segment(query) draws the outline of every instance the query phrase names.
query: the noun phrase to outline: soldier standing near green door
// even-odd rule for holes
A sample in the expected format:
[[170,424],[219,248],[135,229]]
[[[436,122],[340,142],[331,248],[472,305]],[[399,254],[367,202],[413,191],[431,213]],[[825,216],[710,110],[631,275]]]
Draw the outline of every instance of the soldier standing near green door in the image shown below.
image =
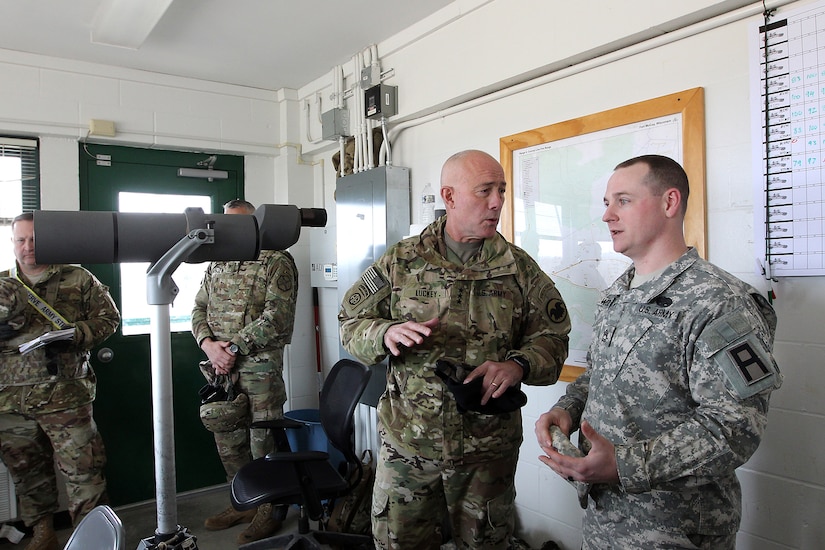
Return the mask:
[[[0,323],[0,455],[13,477],[20,506],[20,515],[26,525],[34,527],[34,537],[25,550],[58,550],[58,543],[53,526],[53,515],[58,509],[58,494],[53,459],[66,479],[70,515],[74,526],[98,504],[106,503],[106,483],[103,472],[106,461],[104,446],[92,415],[92,405],[96,390],[96,379],[89,361],[89,351],[110,337],[119,325],[120,315],[107,289],[91,273],[79,266],[36,264],[34,250],[34,227],[32,213],[25,213],[15,218],[12,224],[13,241],[16,263],[12,269],[0,273],[4,288],[17,285],[17,293],[0,292],[0,299],[7,300],[0,307],[0,312],[14,305],[6,314],[17,313]],[[56,329],[73,329],[71,337],[21,354],[17,346]]]
[[[199,346],[206,354],[215,375],[231,377],[235,390],[245,395],[237,404],[249,403],[236,415],[237,421],[231,426],[211,422],[202,414],[204,425],[214,433],[217,449],[229,481],[243,465],[274,450],[274,440],[267,429],[250,429],[251,422],[281,418],[287,397],[283,377],[283,352],[292,337],[298,286],[298,274],[293,258],[287,251],[263,250],[256,261],[229,261],[213,262],[207,269],[192,312],[192,332]],[[231,507],[205,520],[205,529],[222,530],[240,523],[253,522],[238,536],[238,545],[266,538],[279,530],[287,508],[263,504],[256,510],[240,512]],[[242,200],[234,200],[224,205],[224,214],[254,214],[254,205]]]

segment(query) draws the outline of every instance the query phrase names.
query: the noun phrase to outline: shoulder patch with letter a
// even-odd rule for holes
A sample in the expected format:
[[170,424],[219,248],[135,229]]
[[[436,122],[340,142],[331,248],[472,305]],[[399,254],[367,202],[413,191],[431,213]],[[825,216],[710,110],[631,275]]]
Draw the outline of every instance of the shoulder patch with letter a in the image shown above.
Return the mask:
[[738,369],[744,383],[750,386],[770,375],[770,371],[757,354],[748,341],[746,341],[731,348],[725,350]]
[[711,323],[705,330],[697,345],[700,350],[707,354],[724,375],[727,389],[736,399],[745,399],[771,388],[779,387],[781,378],[771,354],[757,335],[747,315],[741,309],[729,313]]

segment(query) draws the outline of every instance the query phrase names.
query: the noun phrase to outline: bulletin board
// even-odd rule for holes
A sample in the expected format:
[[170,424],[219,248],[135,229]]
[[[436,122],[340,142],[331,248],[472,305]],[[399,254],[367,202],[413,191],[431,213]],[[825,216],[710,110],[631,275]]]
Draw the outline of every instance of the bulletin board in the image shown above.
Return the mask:
[[604,211],[603,198],[607,181],[617,163],[642,154],[660,154],[673,158],[682,164],[689,178],[690,190],[685,225],[686,241],[706,258],[704,93],[701,87],[700,87],[500,138],[500,154],[508,185],[505,207],[501,217],[501,227],[506,238],[527,251],[552,278],[567,304],[571,319],[570,350],[560,380],[573,381],[584,369],[586,352],[589,345],[598,297],[630,264],[629,259],[613,251],[611,238],[601,217]]

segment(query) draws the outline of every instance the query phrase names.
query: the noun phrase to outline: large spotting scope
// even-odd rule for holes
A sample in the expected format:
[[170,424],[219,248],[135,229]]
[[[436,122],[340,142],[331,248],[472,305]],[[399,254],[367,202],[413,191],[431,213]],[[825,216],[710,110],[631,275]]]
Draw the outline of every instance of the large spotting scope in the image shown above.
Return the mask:
[[298,241],[301,227],[324,227],[328,218],[325,209],[299,208],[293,205],[263,204],[251,215],[205,214],[201,208],[189,208],[182,214],[136,213],[93,211],[56,211],[40,210],[34,212],[34,226],[36,241],[35,255],[37,264],[83,263],[102,264],[132,262],[155,262],[185,236],[197,229],[213,229],[214,242],[197,248],[184,260],[188,263],[228,260],[256,260],[260,250],[284,250]]

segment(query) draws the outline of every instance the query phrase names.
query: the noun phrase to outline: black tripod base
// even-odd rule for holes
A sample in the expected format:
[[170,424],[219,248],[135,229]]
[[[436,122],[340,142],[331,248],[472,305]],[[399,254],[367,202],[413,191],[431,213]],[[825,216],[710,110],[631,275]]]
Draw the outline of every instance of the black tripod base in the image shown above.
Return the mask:
[[195,536],[185,527],[178,526],[175,533],[161,535],[157,533],[151,537],[141,540],[136,550],[155,550],[159,549],[166,550],[198,550]]

